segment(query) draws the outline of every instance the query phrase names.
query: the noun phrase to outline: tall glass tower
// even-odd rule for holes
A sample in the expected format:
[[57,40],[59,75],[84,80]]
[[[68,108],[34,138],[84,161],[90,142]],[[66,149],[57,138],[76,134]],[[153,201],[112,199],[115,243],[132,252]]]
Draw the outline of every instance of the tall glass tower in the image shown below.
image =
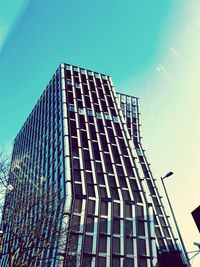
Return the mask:
[[[20,195],[23,206],[27,206],[33,196],[35,200],[40,199],[38,188],[42,190],[43,202],[35,205],[30,216],[25,216],[23,211],[16,214],[18,224],[22,225],[31,218],[30,228],[38,224],[37,215],[51,205],[55,208],[45,219],[45,226],[41,225],[40,230],[41,236],[46,237],[51,245],[42,252],[42,258],[38,259],[30,266],[45,266],[138,267],[174,267],[189,266],[178,240],[174,235],[164,208],[156,185],[143,150],[141,142],[138,105],[138,99],[134,97],[116,93],[110,76],[62,63],[58,69],[15,139],[12,160],[12,170],[10,176],[10,180],[13,190],[7,193],[3,217],[3,225],[1,266],[8,266],[8,251],[10,245],[17,248],[18,244],[17,238],[9,242],[12,230],[15,225],[13,217],[8,224],[6,219],[16,207],[15,199]],[[59,239],[55,239],[55,232],[62,232],[63,223],[68,223],[70,231]],[[28,262],[32,254],[31,249],[23,249],[22,262]],[[42,240],[35,240],[32,250],[38,251],[42,244]],[[60,251],[61,238],[65,245],[64,253]]]

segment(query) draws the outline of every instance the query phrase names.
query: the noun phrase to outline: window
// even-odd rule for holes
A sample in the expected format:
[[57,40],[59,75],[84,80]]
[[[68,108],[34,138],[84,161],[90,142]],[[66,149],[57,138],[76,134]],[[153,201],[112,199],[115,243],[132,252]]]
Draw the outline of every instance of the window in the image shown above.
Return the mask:
[[101,173],[97,173],[97,180],[99,185],[105,185],[104,175]]
[[144,216],[143,206],[141,206],[137,205],[136,208],[136,213],[138,218],[141,219],[142,218],[143,220]]
[[169,238],[170,236],[170,235],[169,231],[167,227],[163,227],[164,235]]
[[99,240],[99,252],[104,253],[106,253],[107,249],[107,237],[105,236],[100,235]]
[[119,123],[118,117],[113,116],[113,120],[115,123]]
[[100,222],[99,231],[102,233],[107,233],[107,219],[105,218],[100,218]]
[[79,117],[80,125],[81,130],[82,129],[86,129],[86,126],[84,116],[80,115]]
[[108,178],[108,182],[111,187],[117,187],[116,183],[115,176],[109,175]]
[[113,211],[113,215],[119,217],[120,215],[120,204],[119,203],[115,203],[114,201],[113,206],[114,210]]
[[75,87],[78,89],[80,89],[81,88],[80,83],[75,83]]
[[127,188],[126,178],[124,176],[120,176],[119,179],[121,189],[122,188]]
[[147,267],[147,260],[142,258],[139,259],[140,264],[139,267]]
[[133,190],[133,195],[136,202],[142,202],[142,199],[139,191]]
[[105,267],[106,265],[106,258],[104,257],[100,257],[99,255],[98,260],[98,267]]
[[101,119],[101,113],[97,112],[96,113],[96,117],[99,119]]
[[114,237],[113,238],[113,253],[121,254],[120,253],[120,238]]
[[83,153],[84,160],[86,160],[90,159],[90,155],[89,150],[85,150],[84,148]]
[[101,215],[107,215],[108,213],[108,203],[103,201],[101,203]]
[[114,218],[113,221],[113,234],[120,234],[120,219],[118,219]]
[[92,236],[86,235],[85,237],[85,241],[84,252],[91,253],[92,253],[93,238]]
[[74,170],[74,177],[75,181],[81,181],[81,174],[80,170]]
[[102,173],[103,171],[101,163],[97,162],[96,163],[96,169],[97,173]]
[[146,244],[145,240],[141,239],[139,239],[138,248],[139,246],[139,253],[143,255],[146,255]]
[[130,200],[130,195],[128,189],[124,189],[123,188],[122,193],[124,200]]
[[144,222],[140,221],[138,221],[138,235],[143,236],[145,236],[145,229]]
[[74,72],[78,72],[78,67],[73,67]]
[[133,251],[133,239],[131,238],[126,238],[126,253],[130,255],[131,253],[131,255],[134,254]]
[[[89,254],[84,254],[83,257],[83,266],[86,267],[91,267],[92,260],[92,256],[88,255]],[[77,266],[77,262],[75,262],[72,266]],[[72,265],[68,265],[70,266]]]
[[75,194],[78,195],[82,195],[82,188],[81,184],[75,184]]
[[79,108],[79,114],[83,115],[84,113],[84,109],[83,108]]
[[105,113],[105,119],[107,120],[111,120],[111,118],[109,114]]
[[82,205],[82,200],[80,199],[75,199],[74,204],[74,212],[77,213],[81,213]]
[[91,160],[89,159],[85,159],[84,161],[84,165],[86,170],[91,170]]
[[99,187],[100,191],[100,195],[102,198],[106,198],[107,196],[107,194],[106,187],[101,187],[103,186]]
[[94,125],[90,125],[90,129],[91,139],[93,140],[97,140],[96,130]]
[[69,238],[70,242],[69,240],[69,251],[72,252],[76,252],[77,250],[79,235],[77,234],[71,234]]
[[93,184],[93,176],[91,172],[86,172],[86,183]]
[[125,231],[126,235],[130,236],[134,234],[133,233],[132,221],[128,220],[126,220],[125,223]]
[[120,263],[120,258],[118,257],[113,257],[112,260],[112,267],[120,267],[121,266]]
[[87,191],[88,195],[89,196],[94,197],[95,196],[94,185],[89,185],[88,183],[87,187],[88,193]]
[[88,116],[93,116],[93,111],[90,109],[88,109],[87,112]]
[[117,188],[111,188],[111,194],[113,199],[119,199],[119,196]]
[[80,164],[78,159],[74,159],[73,161],[73,165],[74,169],[80,169]]
[[73,105],[69,105],[69,111],[71,112],[75,112],[75,107]]
[[67,80],[67,85],[71,85],[72,87],[72,83],[71,80]]
[[125,213],[127,218],[132,218],[132,205],[126,204],[125,209]]
[[94,215],[95,213],[95,201],[91,200],[88,200],[88,214],[90,214]]
[[93,232],[94,230],[94,218],[92,217],[87,217],[86,226],[86,232]]
[[72,217],[72,229],[70,230],[75,231],[79,231],[80,227],[80,216],[74,215]]
[[89,97],[86,97],[87,96],[89,95],[88,87],[85,85],[83,85],[83,92],[85,96],[85,102],[86,100],[88,103],[88,100],[90,104],[90,102]]
[[134,259],[132,258],[127,258],[126,261],[127,262],[126,266],[129,267],[133,267],[134,265]]
[[98,103],[98,101],[97,97],[96,92],[92,92],[92,98],[94,103]]

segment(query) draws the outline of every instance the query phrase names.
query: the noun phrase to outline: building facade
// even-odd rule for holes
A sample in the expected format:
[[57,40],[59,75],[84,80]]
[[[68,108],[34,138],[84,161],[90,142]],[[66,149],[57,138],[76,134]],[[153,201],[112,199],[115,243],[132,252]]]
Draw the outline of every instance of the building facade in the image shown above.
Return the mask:
[[[116,93],[110,76],[62,63],[55,74],[17,136],[14,144],[10,182],[13,188],[6,196],[2,227],[3,231],[1,266],[8,266],[9,261],[8,252],[11,246],[13,253],[19,246],[19,238],[16,232],[22,232],[20,239],[23,244],[22,249],[16,252],[15,266],[17,266],[17,258],[22,251],[21,262],[33,266],[50,266],[147,267],[174,267],[189,266],[178,240],[174,235],[160,195],[142,147],[140,134],[139,111],[138,99],[134,97]],[[17,212],[15,200],[20,197],[20,205],[26,208]],[[34,238],[31,229],[35,232],[39,231],[40,235]],[[26,206],[32,203],[32,207],[28,213]],[[46,248],[39,251],[46,241]],[[14,238],[10,241],[12,230]],[[12,218],[11,213],[17,215]],[[41,257],[35,257],[39,253]],[[34,257],[34,261],[29,260]]]

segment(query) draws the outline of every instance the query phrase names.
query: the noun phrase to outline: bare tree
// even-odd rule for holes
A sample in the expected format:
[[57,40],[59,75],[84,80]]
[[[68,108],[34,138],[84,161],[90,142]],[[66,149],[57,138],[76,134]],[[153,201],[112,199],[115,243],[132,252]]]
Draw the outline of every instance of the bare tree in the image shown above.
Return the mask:
[[[30,158],[26,155],[19,159],[12,161],[12,165],[9,164],[9,158],[0,153],[0,185],[2,192],[6,193],[1,224],[1,238],[0,243],[1,247],[0,256],[0,263],[3,259],[7,261],[7,265],[0,265],[3,266],[16,267],[35,266],[39,262],[44,266],[64,266],[67,259],[71,267],[80,266],[80,255],[74,252],[73,255],[66,253],[69,251],[75,251],[76,241],[73,234],[75,226],[72,224],[70,211],[65,212],[64,208],[66,199],[62,196],[60,188],[48,183],[48,177],[45,177],[38,168],[33,168],[29,166],[37,166],[39,164],[30,162]],[[35,177],[37,173],[37,180]]]

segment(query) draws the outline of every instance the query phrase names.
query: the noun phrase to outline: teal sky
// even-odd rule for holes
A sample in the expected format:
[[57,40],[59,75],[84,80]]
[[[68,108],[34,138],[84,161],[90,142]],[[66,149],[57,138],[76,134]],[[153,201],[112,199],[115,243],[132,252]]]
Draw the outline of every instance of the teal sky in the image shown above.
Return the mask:
[[[13,5],[2,5],[1,14],[5,7],[4,15],[7,19],[2,26],[7,30],[6,39],[2,46],[0,54],[0,86],[1,90],[0,125],[4,125],[0,133],[0,140],[3,142],[14,137],[58,66],[62,61],[111,74],[116,85],[121,81],[133,76],[137,77],[144,70],[150,68],[156,55],[167,24],[167,19],[173,11],[175,4],[170,1],[144,1],[128,0],[125,5],[123,0],[111,1],[97,1],[91,0],[83,1],[77,0],[73,1],[63,0],[56,1],[42,0],[34,0],[27,5],[27,1],[13,1],[8,1]],[[18,9],[20,5],[23,13]]]
[[[183,236],[188,250],[194,250],[193,241],[200,242],[200,237],[189,213],[200,204],[199,197],[200,180],[199,175],[200,156],[198,151],[200,146],[200,122],[199,118],[200,80],[199,70],[200,54],[200,0],[110,0],[88,0],[84,1],[78,0],[36,0],[32,1],[24,0],[0,0],[0,144],[10,147],[13,140],[58,66],[62,62],[69,63],[91,69],[111,75],[117,91],[121,91],[140,97],[142,130],[143,142],[156,179],[170,170],[176,174],[166,182]],[[194,260],[194,267],[200,267],[200,257]]]

